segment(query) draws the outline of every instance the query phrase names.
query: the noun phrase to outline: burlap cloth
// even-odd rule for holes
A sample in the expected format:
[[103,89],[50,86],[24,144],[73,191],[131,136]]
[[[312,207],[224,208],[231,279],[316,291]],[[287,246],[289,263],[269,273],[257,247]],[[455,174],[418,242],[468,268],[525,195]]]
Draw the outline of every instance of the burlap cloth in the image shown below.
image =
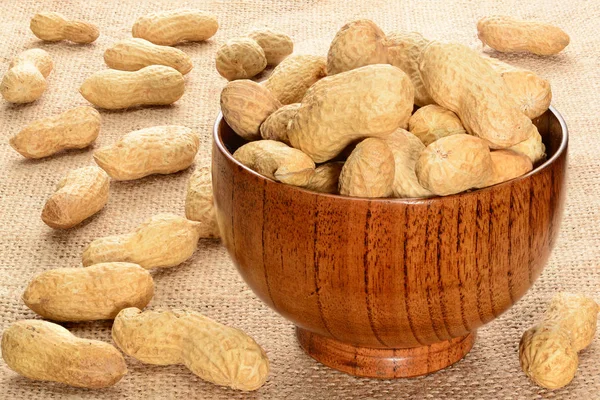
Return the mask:
[[[387,32],[398,29],[421,31],[427,38],[454,39],[470,45],[477,45],[475,24],[478,18],[495,12],[556,22],[571,35],[571,45],[556,57],[504,56],[500,58],[535,71],[552,81],[553,103],[566,119],[571,135],[567,202],[560,236],[546,270],[526,296],[501,317],[480,329],[475,347],[462,361],[447,369],[425,377],[387,381],[359,379],[326,368],[305,355],[296,342],[293,326],[259,301],[241,279],[226,252],[218,242],[202,240],[194,257],[179,267],[153,272],[157,292],[149,307],[188,308],[249,332],[266,350],[272,365],[270,380],[257,392],[247,394],[205,383],[182,366],[147,366],[127,357],[129,373],[114,387],[99,391],[83,390],[52,383],[34,382],[17,375],[0,362],[0,399],[64,398],[217,399],[241,398],[344,399],[533,399],[546,398],[588,400],[600,399],[600,338],[580,355],[579,373],[567,388],[553,392],[534,386],[520,370],[517,356],[520,334],[538,318],[550,297],[558,290],[581,291],[600,299],[600,228],[599,124],[600,106],[600,2],[583,0],[551,1],[397,1],[340,0],[336,1],[200,1],[136,0],[68,1],[0,0],[0,73],[4,73],[12,56],[33,46],[43,48],[53,56],[55,67],[48,80],[50,86],[41,99],[29,105],[13,106],[0,102],[0,329],[19,319],[37,318],[19,299],[31,276],[50,268],[79,266],[83,247],[96,237],[127,232],[158,211],[184,214],[185,185],[192,169],[170,176],[155,176],[131,182],[112,182],[110,201],[103,211],[80,226],[68,231],[53,230],[42,223],[39,212],[59,179],[71,169],[92,164],[92,150],[72,151],[38,161],[27,161],[8,146],[8,138],[30,122],[86,103],[77,90],[86,76],[105,68],[102,51],[118,39],[128,38],[135,18],[149,12],[189,5],[218,14],[221,29],[210,41],[178,46],[191,55],[195,68],[186,77],[186,93],[174,106],[102,113],[102,131],[94,147],[110,144],[129,131],[161,124],[181,124],[198,130],[202,144],[197,164],[210,157],[211,129],[218,110],[220,91],[225,82],[214,69],[214,55],[218,45],[231,37],[242,35],[254,26],[272,25],[291,35],[299,53],[326,54],[330,39],[347,20],[369,17]],[[40,10],[61,12],[71,17],[89,20],[100,26],[101,36],[94,44],[83,46],[67,43],[43,44],[29,31],[29,19]],[[66,325],[75,335],[111,342],[110,321]]]

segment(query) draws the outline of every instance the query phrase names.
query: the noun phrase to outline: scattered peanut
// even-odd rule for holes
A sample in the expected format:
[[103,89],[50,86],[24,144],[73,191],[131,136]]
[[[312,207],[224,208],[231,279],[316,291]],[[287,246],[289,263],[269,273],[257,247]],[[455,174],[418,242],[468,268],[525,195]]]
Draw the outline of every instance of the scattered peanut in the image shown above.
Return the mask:
[[148,271],[135,264],[115,262],[98,264],[85,268],[60,268],[46,271],[34,277],[27,287],[23,295],[23,300],[28,307],[44,318],[57,321],[85,321],[109,319],[115,318],[119,311],[128,307],[144,308],[150,301],[154,293],[154,285],[152,277]]
[[202,11],[191,9],[177,9],[175,10],[151,13],[137,19],[134,24],[132,30],[132,36],[135,38],[141,38],[158,45],[171,46],[188,41],[203,41],[208,39],[214,35],[217,31],[219,26],[215,16]]
[[315,165],[311,158],[301,151],[290,147],[283,143],[271,140],[260,140],[245,144],[234,152],[233,157],[241,163],[262,175],[280,182],[296,186],[305,186],[308,182],[315,169]]
[[248,35],[251,39],[255,40],[264,51],[268,65],[276,65],[293,52],[294,45],[292,39],[284,33],[270,28],[253,29]]
[[36,14],[31,20],[30,25],[31,32],[40,39],[46,41],[53,41],[51,42],[66,40],[81,44],[86,44],[94,42],[99,36],[99,32],[98,27],[88,22],[77,20],[69,20],[61,14],[56,12],[45,12]]
[[193,162],[199,148],[199,136],[189,128],[181,126],[172,125],[147,128],[131,132],[125,135],[113,145],[101,148],[94,152],[94,161],[114,179],[119,180],[133,180],[154,174],[171,174],[188,168]]
[[409,131],[421,140],[425,146],[440,138],[456,134],[465,134],[466,132],[459,118],[451,111],[439,106],[431,104],[420,108],[412,115],[409,121]]
[[10,369],[30,379],[63,383],[71,386],[96,389],[111,386],[118,382],[127,372],[125,361],[120,352],[110,344],[101,341],[78,338],[61,326],[50,322],[38,320],[21,320],[8,327],[4,332],[2,338],[2,357]]
[[149,41],[139,38],[134,38],[130,39],[125,39],[118,42],[104,52],[104,59],[107,66],[114,69],[128,71],[136,71],[151,65],[163,65],[174,68],[183,75],[189,73],[193,67],[191,59],[186,53],[178,49],[167,46],[156,45]]
[[46,157],[66,149],[82,149],[93,143],[99,134],[100,128],[100,113],[93,108],[82,106],[67,111],[58,115],[37,120],[28,125],[9,140],[10,145],[18,152],[25,157],[34,159]]
[[243,138],[247,140],[255,140],[260,139],[260,125],[266,120],[268,116],[281,107],[281,103],[272,95],[270,91],[263,86],[255,82],[248,80],[241,80],[228,83],[222,91],[220,101],[222,113],[225,120],[234,131]]
[[595,335],[600,306],[592,299],[580,294],[558,293],[552,300],[542,322],[523,333],[519,347],[520,365],[525,374],[537,384],[548,389],[556,389],[565,386],[571,382],[576,373],[578,365],[578,358],[577,353],[589,345],[592,341]]
[[409,77],[415,89],[415,96],[414,103],[418,106],[423,106],[435,103],[424,86],[418,67],[418,59],[423,48],[430,42],[417,32],[395,32],[387,35],[387,46],[388,62],[392,65],[402,69]]
[[255,40],[248,38],[234,38],[229,40],[218,49],[216,55],[216,68],[220,75],[230,81],[238,79],[245,79],[253,77],[263,71],[267,65],[267,59],[264,51]]
[[493,173],[493,164],[489,149],[485,141],[473,136],[465,134],[457,134],[439,139],[428,146],[421,154],[416,164],[415,170],[420,184],[435,195],[441,196],[459,193],[469,189],[482,186],[489,182]]
[[289,145],[289,141],[287,133],[289,123],[293,118],[295,114],[300,107],[300,103],[295,103],[283,106],[274,112],[261,124],[260,129],[261,137],[264,139],[280,141]]
[[393,154],[387,144],[382,140],[375,138],[367,138],[358,144],[344,164],[339,177],[339,191],[341,195],[357,197],[388,197],[392,195],[395,169]]
[[373,64],[383,64],[388,62],[386,46],[386,37],[382,30],[373,22],[369,20],[363,19],[350,22],[342,27],[336,34],[330,46],[327,58],[327,74],[332,75]]
[[103,170],[95,166],[89,166],[76,169],[69,172],[58,184],[56,190],[46,202],[43,209],[41,216],[44,223],[53,228],[66,229],[72,228],[91,216],[100,211],[108,201],[109,195],[109,177]]
[[193,221],[201,222],[205,231],[201,233],[201,237],[212,238],[216,238],[220,237],[219,228],[217,222],[213,196],[211,166],[203,166],[196,169],[190,177],[187,187],[187,194],[185,204],[185,210],[186,218]]
[[461,44],[434,41],[429,43],[421,53],[419,60],[419,68],[425,87],[437,104],[457,114],[466,130],[471,134],[486,140],[492,148],[504,148],[512,146],[528,138],[535,128],[530,119],[523,114],[510,94],[509,88],[497,72],[475,51]]
[[478,37],[483,43],[500,52],[518,52],[527,51],[537,55],[553,55],[558,53],[564,49],[570,42],[569,36],[559,28],[549,24],[532,21],[520,20],[512,17],[504,16],[491,16],[483,18],[477,23]]
[[121,109],[145,105],[168,105],[174,103],[184,94],[185,84],[182,74],[173,68],[160,65],[152,65],[133,72],[128,71],[106,70],[98,72],[87,78],[80,88],[80,92],[85,99],[96,106],[107,109]]
[[524,141],[517,144],[517,145],[510,147],[510,151],[511,150],[521,153],[529,157],[532,163],[535,164],[542,160],[546,157],[545,150],[545,146],[543,142],[542,143],[542,138],[536,128],[530,137]]
[[180,264],[192,256],[197,246],[198,241],[205,229],[202,223],[193,221],[171,214],[159,214],[150,218],[137,227],[135,231],[131,233],[105,237],[93,241],[85,249],[82,258],[82,262],[84,266],[107,262],[130,262],[141,265],[145,269],[174,267]]
[[407,75],[396,67],[381,64],[367,66],[321,79],[310,88],[302,100],[301,106],[288,126],[288,136],[291,144],[312,157],[314,161],[320,163],[332,159],[354,140],[366,137],[385,137],[399,127],[406,128],[413,108],[414,89]]
[[491,155],[493,166],[493,173],[491,179],[483,185],[485,187],[498,184],[521,176],[529,172],[533,169],[533,165],[530,159],[526,156],[515,151],[507,149],[491,151]]
[[47,86],[46,78],[53,69],[53,62],[50,56],[46,51],[39,49],[31,49],[23,52],[12,59],[7,72],[4,76],[0,85],[0,93],[6,101],[13,103],[29,103],[34,101],[41,97]]
[[335,194],[339,193],[339,179],[344,162],[335,161],[323,164],[317,167],[311,175],[309,180],[305,188],[317,192]]
[[273,71],[269,78],[264,83],[266,88],[270,90],[277,99],[284,105],[301,102],[308,89],[319,80],[326,76],[326,57],[307,55],[297,55],[291,56],[282,61]]
[[192,372],[206,381],[244,391],[258,390],[265,382],[269,372],[269,361],[263,349],[249,336],[240,330],[220,324],[196,312],[188,311],[142,311],[136,308],[129,308],[121,311],[115,319],[112,330],[113,340],[124,353],[144,363],[159,365],[183,364]]

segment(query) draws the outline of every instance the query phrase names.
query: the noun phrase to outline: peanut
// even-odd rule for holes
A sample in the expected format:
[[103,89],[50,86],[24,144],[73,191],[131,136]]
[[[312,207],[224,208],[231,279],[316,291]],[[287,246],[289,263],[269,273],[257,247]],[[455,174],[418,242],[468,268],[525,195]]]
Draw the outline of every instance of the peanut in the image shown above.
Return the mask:
[[501,76],[507,85],[512,96],[519,106],[522,112],[531,119],[538,117],[544,113],[549,108],[552,97],[551,89],[549,81],[541,78],[533,72],[515,67],[496,59],[484,57]]
[[98,264],[85,268],[60,268],[46,271],[34,277],[27,287],[23,295],[23,300],[29,308],[44,318],[57,321],[87,321],[109,319],[114,319],[120,310],[129,307],[144,308],[150,301],[154,293],[154,285],[152,277],[148,271],[135,264],[115,262]]
[[332,75],[373,64],[383,64],[388,62],[386,46],[386,37],[382,30],[373,22],[369,20],[363,19],[350,22],[342,27],[336,34],[329,48],[327,59],[327,74]]
[[558,53],[564,49],[570,42],[569,36],[559,28],[549,24],[532,21],[520,20],[512,17],[504,16],[491,16],[480,19],[477,24],[478,36],[485,46],[487,45],[500,52],[520,52],[527,51],[537,55],[553,55]]
[[99,32],[98,27],[88,22],[77,20],[69,20],[61,14],[56,12],[45,12],[36,14],[31,20],[30,25],[31,32],[40,39],[46,41],[53,41],[51,42],[66,40],[81,44],[86,44],[94,42],[99,36]]
[[533,165],[529,157],[512,150],[505,149],[503,150],[491,151],[491,155],[493,166],[493,174],[489,181],[482,186],[489,186],[498,184],[510,180],[514,179],[527,173],[533,169]]
[[255,82],[248,80],[239,80],[227,84],[221,93],[220,102],[222,112],[224,118],[227,123],[238,135],[247,140],[256,140],[261,138],[260,133],[260,125],[266,120],[268,116],[281,107],[281,103],[272,95],[270,91],[263,86]]
[[185,204],[185,210],[186,218],[193,221],[201,222],[205,231],[201,233],[201,237],[212,238],[216,238],[220,237],[219,228],[217,222],[214,204],[211,168],[210,166],[203,166],[196,169],[190,177],[187,187],[187,194]]
[[4,76],[0,85],[0,93],[6,101],[13,103],[29,103],[39,99],[47,87],[46,77],[49,75],[53,68],[53,62],[50,56],[46,51],[39,49],[31,49],[23,52],[12,59],[7,72]]
[[434,195],[419,183],[415,170],[416,164],[421,154],[425,150],[425,146],[418,137],[403,129],[398,129],[384,139],[393,154],[395,169],[393,187],[393,196],[401,198],[413,198],[430,197]]
[[146,364],[163,365],[184,364],[190,371],[206,381],[244,391],[258,390],[265,382],[269,372],[269,361],[263,349],[249,336],[240,330],[220,324],[196,312],[175,310],[171,311],[142,311],[136,308],[128,308],[121,311],[115,319],[112,330],[113,340],[124,353]]
[[9,140],[9,144],[24,157],[36,159],[46,157],[67,149],[82,149],[92,144],[96,139],[99,133],[101,120],[99,112],[90,107],[82,106],[67,111],[58,115],[37,120],[27,126]]
[[294,45],[292,39],[284,33],[268,28],[253,29],[248,35],[248,37],[256,41],[264,51],[268,65],[276,65],[293,52]]
[[133,180],[154,174],[171,174],[188,168],[193,162],[199,148],[199,136],[189,128],[181,126],[171,125],[169,126],[159,126],[133,131],[125,135],[113,145],[104,147],[94,152],[94,161],[114,179],[119,180]]
[[536,129],[528,139],[513,146],[509,149],[525,155],[529,157],[532,163],[535,164],[542,160],[546,157],[545,150],[545,146],[542,141],[542,137]]
[[326,57],[307,55],[297,55],[291,56],[282,61],[273,71],[269,78],[264,84],[282,104],[286,105],[300,102],[309,88],[319,80],[326,76]]
[[521,368],[530,379],[540,386],[550,389],[556,389],[568,385],[574,377],[578,366],[578,357],[577,353],[589,345],[592,341],[595,335],[600,306],[592,299],[579,294],[558,293],[552,300],[542,322],[524,332],[519,345],[519,353]]
[[105,51],[104,56],[105,63],[111,68],[119,70],[130,71],[136,71],[151,65],[163,65],[174,68],[183,75],[187,74],[192,70],[193,66],[191,59],[186,53],[173,47],[156,45],[149,41],[139,38],[132,38],[119,41]]
[[409,77],[415,89],[415,96],[414,103],[418,106],[423,106],[435,103],[425,88],[418,69],[418,59],[423,48],[430,42],[417,32],[395,32],[387,35],[387,46],[388,62],[392,65],[402,69]]
[[69,172],[58,184],[56,190],[46,202],[41,215],[42,221],[52,228],[67,229],[77,225],[101,210],[108,201],[109,195],[109,176],[101,169],[94,166],[89,166],[76,169]]
[[198,241],[204,231],[203,224],[171,214],[158,214],[145,221],[131,233],[105,237],[92,241],[83,252],[82,261],[84,266],[107,262],[131,262],[139,265],[146,269],[157,268],[164,268],[176,266],[190,258],[196,249]]
[[393,154],[387,144],[382,140],[375,138],[367,138],[358,144],[352,152],[343,166],[339,178],[339,193],[343,195],[357,197],[388,197],[392,195],[393,189],[395,167]]
[[249,168],[268,178],[284,183],[296,186],[305,186],[308,182],[315,169],[315,165],[311,158],[299,150],[290,147],[283,143],[270,140],[261,140],[253,142],[247,143],[236,150],[233,155],[234,158]]
[[344,162],[335,161],[323,164],[317,167],[311,175],[309,180],[305,188],[316,192],[325,193],[336,194],[338,193],[339,179]]
[[508,87],[499,74],[475,51],[461,44],[432,41],[424,48],[419,58],[419,69],[426,89],[437,104],[457,114],[466,130],[471,134],[479,137],[489,142],[490,147],[495,149],[510,147],[528,138],[536,128],[529,119],[523,114],[512,97]]
[[234,38],[229,40],[218,49],[216,55],[216,68],[220,75],[230,81],[238,79],[245,79],[253,77],[263,71],[267,65],[267,59],[264,51],[255,40],[248,38]]
[[80,88],[80,92],[85,99],[96,106],[107,109],[122,109],[145,105],[168,105],[174,103],[184,94],[185,84],[183,77],[178,71],[171,67],[159,65],[152,65],[133,72],[128,71],[108,70],[98,72],[87,78]]
[[457,134],[439,139],[426,147],[419,157],[415,169],[419,182],[424,188],[439,196],[454,194],[485,185],[490,180],[493,173],[493,164],[489,149],[485,141],[473,136],[465,134]]
[[290,144],[287,132],[289,122],[290,122],[297,111],[300,107],[300,103],[295,103],[283,106],[271,114],[260,126],[260,134],[263,139],[274,140],[280,141],[288,145]]
[[135,38],[141,38],[158,45],[171,46],[188,41],[203,41],[208,39],[216,33],[219,27],[216,16],[202,11],[191,9],[177,9],[168,11],[151,13],[137,19],[134,24],[132,30],[132,36]]
[[319,163],[327,161],[335,157],[349,144],[357,139],[368,137],[385,137],[398,128],[406,128],[413,108],[414,89],[407,75],[396,67],[381,64],[367,66],[321,79],[310,88],[302,100],[301,106],[288,126],[288,135],[291,145],[303,151]]
[[101,341],[78,338],[60,325],[40,320],[22,320],[11,325],[4,332],[2,338],[2,357],[10,369],[30,379],[63,383],[71,386],[96,389],[111,386],[118,382],[127,372],[125,361],[120,352],[110,344]]
[[418,109],[411,117],[409,121],[409,131],[421,140],[425,146],[440,138],[456,134],[465,134],[466,132],[459,118],[451,111],[439,106],[431,104]]

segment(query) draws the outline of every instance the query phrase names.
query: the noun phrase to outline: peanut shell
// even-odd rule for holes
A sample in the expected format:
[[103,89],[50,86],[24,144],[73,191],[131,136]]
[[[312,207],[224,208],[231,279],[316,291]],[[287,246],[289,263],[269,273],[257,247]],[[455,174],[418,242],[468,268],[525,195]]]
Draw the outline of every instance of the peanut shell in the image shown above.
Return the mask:
[[39,99],[48,86],[45,78],[49,75],[53,68],[53,63],[52,59],[48,53],[41,49],[31,49],[23,52],[13,58],[6,73],[3,78],[0,84],[0,93],[6,101],[13,103],[29,103]]
[[307,55],[295,55],[287,58],[278,65],[264,84],[281,103],[285,105],[300,102],[309,88],[319,80],[326,76],[326,57]]
[[171,46],[184,42],[195,41],[203,41],[212,37],[217,31],[219,27],[217,19],[214,15],[195,9],[174,9],[174,10],[155,12],[148,14],[137,19],[132,28],[132,36],[135,38],[141,38],[158,45]]
[[338,194],[339,179],[344,162],[335,161],[333,162],[329,162],[316,167],[305,188],[317,192],[323,193]]
[[259,28],[251,31],[248,35],[248,37],[256,41],[264,51],[268,65],[276,65],[293,52],[294,45],[292,39],[287,34],[270,28]]
[[457,115],[451,111],[439,106],[431,104],[420,108],[412,115],[409,121],[409,131],[421,140],[426,147],[437,139],[455,134],[465,134],[466,131]]
[[151,65],[163,65],[174,68],[183,75],[187,74],[192,70],[193,66],[191,59],[186,53],[173,47],[156,45],[149,41],[139,38],[123,39],[104,51],[104,61],[110,68],[127,71],[136,71]]
[[204,230],[201,234],[201,237],[210,238],[216,238],[220,237],[219,228],[217,222],[214,204],[211,168],[210,166],[203,166],[196,169],[192,174],[189,179],[187,187],[187,192],[185,204],[185,210],[186,218],[190,220],[202,223]]
[[234,38],[229,40],[218,49],[216,55],[216,68],[220,75],[230,81],[240,79],[245,79],[253,77],[263,71],[267,65],[267,59],[264,51],[255,40],[248,38]]
[[260,129],[261,136],[263,139],[280,141],[288,145],[290,144],[287,132],[288,128],[288,125],[293,118],[295,114],[300,107],[300,103],[295,103],[283,106],[274,112],[261,124]]

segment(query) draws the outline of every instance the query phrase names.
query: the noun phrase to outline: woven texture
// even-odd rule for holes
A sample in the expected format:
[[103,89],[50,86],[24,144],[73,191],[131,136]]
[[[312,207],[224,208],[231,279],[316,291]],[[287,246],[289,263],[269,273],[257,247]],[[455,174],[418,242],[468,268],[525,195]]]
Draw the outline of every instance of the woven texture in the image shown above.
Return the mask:
[[[559,290],[585,292],[600,301],[600,199],[600,142],[598,138],[600,78],[599,2],[581,0],[559,1],[420,1],[346,0],[196,1],[140,0],[0,1],[0,74],[6,70],[11,57],[26,49],[38,47],[50,52],[55,64],[46,93],[37,102],[19,107],[0,102],[0,330],[17,320],[36,317],[19,298],[31,277],[50,268],[79,266],[83,248],[94,238],[130,231],[143,220],[162,211],[183,215],[186,183],[192,169],[169,176],[155,176],[131,182],[112,182],[110,201],[103,211],[74,229],[65,232],[49,229],[40,219],[41,208],[59,179],[71,169],[93,164],[91,149],[72,151],[37,161],[26,160],[8,146],[8,139],[30,122],[87,103],[77,91],[86,76],[105,68],[102,52],[117,40],[129,37],[134,19],[149,12],[187,5],[216,13],[222,26],[210,41],[177,46],[191,55],[195,68],[186,77],[186,93],[174,106],[102,113],[102,129],[94,148],[110,144],[129,131],[156,125],[181,124],[198,130],[202,145],[196,165],[210,159],[211,128],[218,111],[219,93],[225,82],[215,71],[214,56],[218,45],[257,26],[275,26],[294,38],[296,52],[324,55],[335,32],[349,19],[372,18],[384,31],[417,30],[430,39],[453,39],[472,46],[479,46],[476,36],[476,20],[488,14],[505,14],[554,22],[571,35],[571,43],[561,55],[550,57],[497,55],[503,60],[535,71],[552,82],[554,106],[565,116],[571,135],[567,202],[560,236],[546,269],[528,294],[505,314],[479,330],[475,347],[462,361],[438,373],[409,380],[383,381],[355,378],[324,367],[305,355],[296,342],[293,326],[259,301],[241,279],[225,250],[217,241],[201,241],[195,256],[179,267],[153,272],[157,292],[149,308],[187,308],[246,331],[264,347],[272,363],[269,381],[257,393],[245,394],[203,382],[182,366],[146,366],[128,357],[129,374],[114,387],[98,391],[71,388],[58,384],[31,381],[16,374],[0,361],[0,397],[7,399],[51,398],[158,399],[181,398],[208,399],[302,399],[333,398],[356,399],[600,399],[600,338],[581,354],[577,376],[567,388],[552,392],[534,386],[521,371],[518,362],[518,344],[521,334],[538,319],[552,295]],[[29,21],[35,11],[57,11],[98,24],[102,36],[92,45],[39,42],[29,30]],[[66,325],[75,335],[111,342],[109,321]]]

